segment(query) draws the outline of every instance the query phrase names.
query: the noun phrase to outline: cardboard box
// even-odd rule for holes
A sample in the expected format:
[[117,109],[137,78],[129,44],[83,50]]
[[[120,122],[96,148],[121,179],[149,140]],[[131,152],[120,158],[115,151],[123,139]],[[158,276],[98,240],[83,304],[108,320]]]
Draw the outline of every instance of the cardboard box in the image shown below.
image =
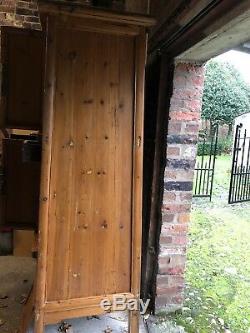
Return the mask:
[[15,230],[13,236],[13,242],[14,246],[13,255],[17,257],[32,257],[32,253],[35,241],[34,231],[26,230]]

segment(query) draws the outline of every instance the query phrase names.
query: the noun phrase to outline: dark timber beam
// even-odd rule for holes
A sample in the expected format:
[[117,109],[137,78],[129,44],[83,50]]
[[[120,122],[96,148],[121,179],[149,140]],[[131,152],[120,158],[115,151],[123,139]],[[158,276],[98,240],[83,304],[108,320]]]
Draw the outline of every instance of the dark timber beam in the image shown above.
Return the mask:
[[184,52],[203,40],[207,37],[223,27],[236,17],[241,15],[250,8],[250,0],[219,0],[195,1],[192,0],[188,1],[183,1],[172,16],[159,26],[159,25],[153,30],[150,40],[149,52],[153,52],[164,49],[170,56],[175,57]]

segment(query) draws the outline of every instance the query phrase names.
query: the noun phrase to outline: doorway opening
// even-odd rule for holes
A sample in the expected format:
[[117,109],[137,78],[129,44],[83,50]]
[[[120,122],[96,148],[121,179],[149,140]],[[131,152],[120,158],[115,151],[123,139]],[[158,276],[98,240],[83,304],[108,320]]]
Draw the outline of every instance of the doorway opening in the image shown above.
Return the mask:
[[199,193],[199,198],[193,198],[187,257],[187,264],[185,276],[185,299],[183,309],[168,317],[173,325],[179,325],[183,332],[248,332],[250,328],[250,296],[249,291],[250,275],[249,258],[250,254],[249,239],[250,235],[249,202],[250,183],[249,178],[249,158],[250,154],[249,137],[249,126],[247,126],[247,113],[250,107],[250,75],[245,78],[241,71],[241,67],[234,63],[236,58],[242,64],[247,57],[245,64],[250,63],[250,56],[233,51],[213,59],[206,64],[205,84],[203,97],[202,114],[203,119],[201,133],[208,132],[215,124],[218,129],[215,164],[214,171],[210,177],[214,177],[211,198],[209,192],[203,191],[209,176],[208,171],[209,159],[211,155],[212,138],[206,145],[203,140],[198,144],[198,152],[196,162],[196,176],[194,180],[193,191],[194,196]]
[[2,71],[0,137],[0,249],[0,323],[2,332],[14,332],[18,327],[22,313],[22,309],[31,292],[35,278],[37,251],[37,239],[39,208],[39,201],[42,146],[42,105],[44,54],[44,40],[42,32],[6,27],[1,27],[1,59]]

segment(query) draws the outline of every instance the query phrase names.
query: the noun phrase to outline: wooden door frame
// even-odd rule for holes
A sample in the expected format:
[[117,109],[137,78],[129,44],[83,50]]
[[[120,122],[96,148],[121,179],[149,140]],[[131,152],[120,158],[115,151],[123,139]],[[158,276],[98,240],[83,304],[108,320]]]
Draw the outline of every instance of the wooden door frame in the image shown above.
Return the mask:
[[[159,77],[155,78],[159,80],[157,96],[157,102],[155,106],[155,134],[153,139],[155,143],[154,150],[152,154],[153,162],[152,173],[149,185],[150,189],[149,193],[144,193],[145,197],[149,200],[150,203],[146,214],[144,223],[143,263],[142,272],[143,270],[143,277],[141,295],[144,300],[151,298],[150,309],[154,314],[155,309],[156,283],[158,268],[158,258],[160,250],[160,234],[162,222],[161,213],[164,188],[164,175],[166,163],[166,132],[168,134],[170,97],[171,97],[173,88],[172,88],[174,68],[174,60],[166,53],[160,53],[151,57],[148,62],[148,66],[157,66],[154,75]],[[147,114],[147,104],[145,107],[145,114]]]
[[[81,29],[86,31],[92,23],[95,32],[108,32],[114,34],[135,36],[135,89],[133,154],[132,219],[132,246],[131,291],[125,295],[128,300],[132,298],[139,299],[140,293],[141,265],[142,207],[142,182],[143,160],[143,145],[144,75],[146,55],[146,37],[145,26],[150,26],[155,22],[151,19],[143,16],[126,15],[125,23],[121,24],[121,15],[101,11],[98,16],[94,10],[86,10],[77,11],[77,15],[64,9],[62,16],[62,9],[52,5],[38,8],[46,17],[46,32],[47,48],[44,96],[43,129],[43,145],[40,198],[39,233],[39,252],[35,293],[35,333],[43,332],[45,324],[56,323],[63,319],[100,314],[104,312],[100,307],[100,300],[108,298],[112,302],[113,295],[107,295],[62,301],[46,302],[46,270],[48,251],[49,210],[50,194],[50,176],[52,153],[52,145],[54,110],[54,100],[56,79],[55,74],[56,48],[56,30],[59,23],[68,24],[71,17],[76,17]],[[138,312],[130,314],[130,332],[136,333],[139,327]]]

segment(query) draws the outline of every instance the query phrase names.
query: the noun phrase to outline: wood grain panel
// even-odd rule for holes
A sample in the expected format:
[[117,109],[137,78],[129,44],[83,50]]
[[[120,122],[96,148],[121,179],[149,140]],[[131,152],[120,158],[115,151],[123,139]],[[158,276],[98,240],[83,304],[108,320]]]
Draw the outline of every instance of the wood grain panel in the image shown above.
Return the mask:
[[135,298],[134,294],[128,293],[125,294],[107,295],[75,299],[64,301],[46,303],[44,308],[45,314],[45,322],[48,324],[53,324],[57,323],[66,319],[77,318],[81,317],[86,316],[100,315],[106,313],[100,306],[101,301],[104,299],[109,300],[110,304],[113,304],[113,298],[114,296],[118,298],[122,297],[123,299],[125,296],[126,304],[130,300]]
[[133,37],[129,37],[57,28],[57,35],[55,116],[52,146],[51,189],[49,216],[49,225],[47,279],[47,299],[51,301],[119,293],[130,292],[131,287],[132,197],[132,167],[134,107],[134,70],[135,46]]
[[6,99],[6,107],[4,111],[4,126],[13,128],[41,129],[42,109],[43,70],[44,64],[44,36],[42,32],[25,30],[21,29],[4,27],[2,31],[3,40],[2,45],[4,49],[3,68],[4,72],[3,81],[3,94]]
[[123,294],[104,295],[89,297],[73,299],[61,301],[47,302],[45,305],[45,312],[49,312],[68,311],[71,309],[77,309],[89,307],[100,307],[100,302],[104,299],[110,300],[109,301],[112,306],[113,302],[113,298],[114,296],[118,298],[124,298],[126,302],[131,299],[135,297],[133,294],[129,293],[121,293]]

